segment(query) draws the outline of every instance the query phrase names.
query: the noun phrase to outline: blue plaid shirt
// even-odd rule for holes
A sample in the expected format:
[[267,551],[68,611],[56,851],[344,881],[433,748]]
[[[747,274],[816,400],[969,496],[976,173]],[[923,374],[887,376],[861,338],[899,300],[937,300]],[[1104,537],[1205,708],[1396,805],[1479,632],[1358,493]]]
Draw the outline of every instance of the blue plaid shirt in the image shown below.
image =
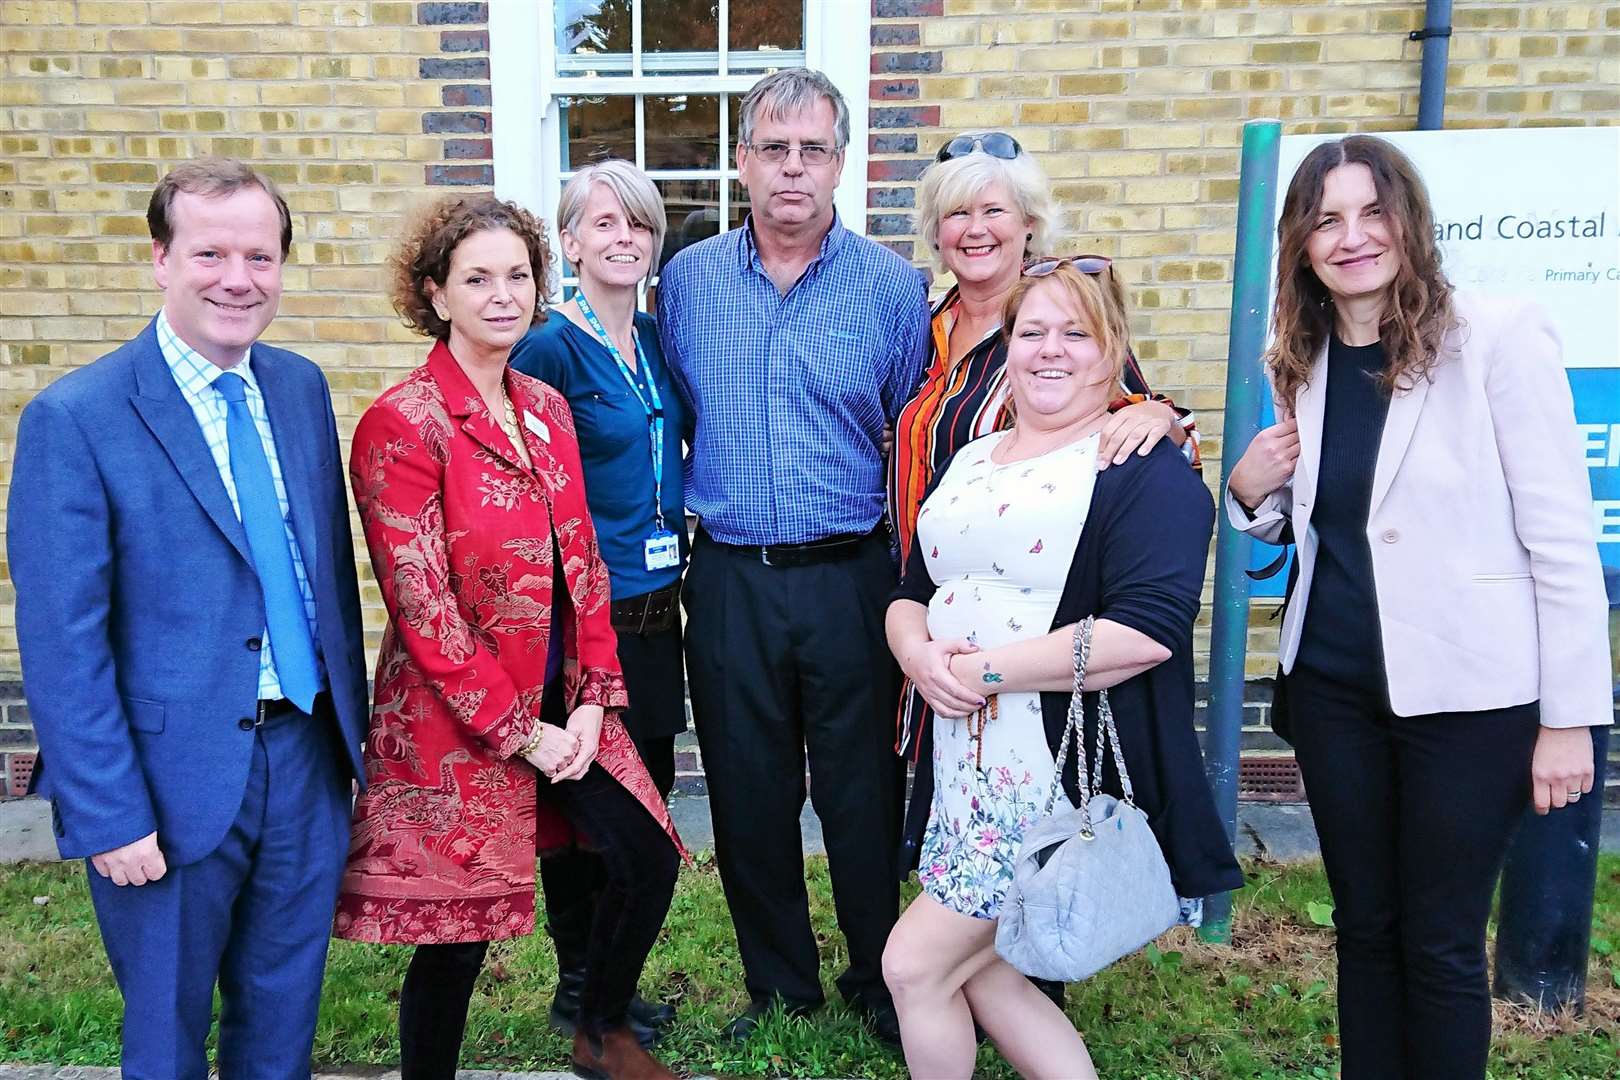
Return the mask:
[[658,290],[658,325],[666,361],[696,421],[687,466],[687,504],[715,540],[740,546],[796,543],[870,531],[884,516],[885,482],[881,443],[884,426],[893,422],[922,376],[929,331],[926,285],[920,273],[894,252],[846,230],[836,219],[803,277],[783,297],[768,275],[754,244],[751,219],[744,226],[686,248],[663,269]]
[[[156,328],[160,349],[178,386],[197,421],[231,503],[240,519],[240,508],[229,456],[225,400],[213,387],[214,380],[225,371],[192,349],[176,335],[160,308]],[[283,520],[295,572],[313,640],[319,642],[315,600],[291,524],[289,502],[279,460],[262,393],[246,354],[230,369],[241,376],[246,386],[246,404],[257,428],[268,461]],[[274,661],[272,641],[266,628],[260,653],[259,698],[268,699],[283,698]],[[317,662],[324,673],[317,648]]]

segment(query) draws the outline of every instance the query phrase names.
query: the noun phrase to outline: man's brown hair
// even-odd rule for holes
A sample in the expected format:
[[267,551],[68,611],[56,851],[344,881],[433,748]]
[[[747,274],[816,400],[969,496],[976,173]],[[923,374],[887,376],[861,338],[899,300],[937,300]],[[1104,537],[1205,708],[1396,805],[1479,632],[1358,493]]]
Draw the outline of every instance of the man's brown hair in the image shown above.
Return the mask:
[[265,175],[243,162],[228,158],[208,157],[182,164],[169,171],[155,188],[147,209],[147,222],[153,240],[165,249],[169,247],[173,237],[172,208],[176,195],[182,192],[207,197],[224,197],[244,188],[256,187],[264,191],[275,203],[281,223],[281,254],[284,261],[289,255],[292,238],[292,224],[288,205],[274,183]]

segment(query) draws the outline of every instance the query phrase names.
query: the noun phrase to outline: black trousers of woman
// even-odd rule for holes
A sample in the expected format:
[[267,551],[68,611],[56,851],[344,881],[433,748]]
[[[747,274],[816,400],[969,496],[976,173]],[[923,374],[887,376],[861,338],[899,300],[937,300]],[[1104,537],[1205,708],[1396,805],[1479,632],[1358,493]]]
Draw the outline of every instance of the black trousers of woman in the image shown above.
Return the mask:
[[[681,635],[679,624],[668,630],[644,634],[620,632],[618,649],[631,706],[621,717],[661,796],[668,798],[675,779],[674,732],[686,729],[686,717]],[[584,969],[593,916],[608,879],[606,863],[596,852],[582,848],[545,855],[540,865],[548,932],[555,942],[559,972]]]
[[[646,958],[656,941],[672,898],[680,856],[664,831],[642,805],[601,766],[595,763],[580,780],[540,784],[540,798],[554,803],[575,828],[592,839],[606,877],[592,916],[583,959],[586,975],[579,1022],[594,1034],[622,1024]],[[488,945],[487,941],[416,946],[400,995],[401,1080],[454,1080],[471,994]],[[547,693],[544,720],[555,723],[561,718],[561,693]]]
[[1537,703],[1492,710],[1400,717],[1391,712],[1383,687],[1346,686],[1297,666],[1286,682],[1295,746],[1335,903],[1339,973],[1338,998],[1343,1080],[1483,1080],[1490,1043],[1491,1011],[1484,937],[1494,888],[1512,833],[1530,804],[1530,769],[1540,721]]

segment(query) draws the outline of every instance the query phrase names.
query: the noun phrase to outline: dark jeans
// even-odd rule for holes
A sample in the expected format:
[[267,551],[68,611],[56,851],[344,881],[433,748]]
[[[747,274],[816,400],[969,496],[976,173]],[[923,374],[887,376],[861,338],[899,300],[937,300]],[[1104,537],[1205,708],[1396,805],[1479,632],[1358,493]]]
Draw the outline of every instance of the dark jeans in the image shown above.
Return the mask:
[[899,675],[886,646],[882,619],[896,576],[883,538],[869,537],[850,558],[803,566],[765,566],[760,557],[717,545],[700,531],[685,586],[688,670],[713,819],[716,855],[751,998],[814,1006],[822,1002],[817,944],[809,918],[800,826],[808,755],[811,798],[823,829],[838,923],[847,941],[849,962],[837,985],[846,1000],[876,1004],[889,998],[881,973],[881,953],[898,911],[897,857],[903,765],[892,749]]
[[1343,1080],[1479,1080],[1485,1076],[1492,1024],[1484,938],[1494,887],[1511,835],[1530,799],[1530,766],[1540,722],[1537,703],[1492,710],[1400,717],[1391,713],[1384,689],[1341,685],[1298,667],[1286,679],[1294,740],[1334,899],[1339,969],[1338,999]]
[[[540,785],[540,798],[552,800],[577,829],[591,838],[606,874],[591,921],[584,961],[586,980],[582,996],[580,1025],[593,1034],[622,1023],[645,961],[662,926],[673,892],[680,859],[673,844],[648,811],[600,765],[594,764],[580,780]],[[487,942],[417,945],[400,996],[400,1035],[403,1080],[453,1080],[469,1003]]]

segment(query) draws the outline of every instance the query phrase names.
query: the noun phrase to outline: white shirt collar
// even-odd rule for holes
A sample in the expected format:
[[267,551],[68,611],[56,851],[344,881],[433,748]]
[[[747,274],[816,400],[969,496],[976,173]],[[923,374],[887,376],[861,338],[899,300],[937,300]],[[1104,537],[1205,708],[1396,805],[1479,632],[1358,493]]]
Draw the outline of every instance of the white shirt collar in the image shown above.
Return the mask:
[[160,309],[156,318],[156,330],[161,352],[180,385],[199,389],[211,387],[215,379],[226,371],[232,371],[239,375],[253,391],[260,392],[250,362],[251,348],[243,353],[239,359],[228,368],[221,368],[187,344],[173,329],[167,318],[165,309]]

